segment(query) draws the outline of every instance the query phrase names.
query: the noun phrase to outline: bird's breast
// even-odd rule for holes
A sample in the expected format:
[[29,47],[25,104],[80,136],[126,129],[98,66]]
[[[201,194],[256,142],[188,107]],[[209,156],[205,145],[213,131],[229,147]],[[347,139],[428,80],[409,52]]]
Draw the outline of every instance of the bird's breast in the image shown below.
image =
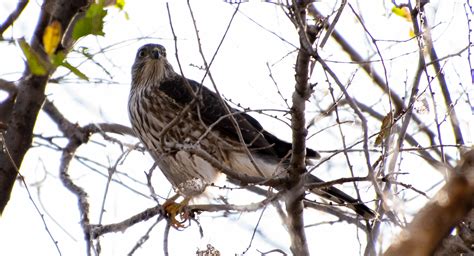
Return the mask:
[[157,90],[152,91],[144,89],[131,92],[129,100],[129,115],[132,127],[139,138],[145,145],[148,149],[152,148],[156,150],[160,148],[161,141],[165,142],[180,143],[187,141],[194,140],[203,134],[203,129],[201,125],[193,120],[191,111],[182,113],[184,106],[178,104],[172,99],[165,94]]

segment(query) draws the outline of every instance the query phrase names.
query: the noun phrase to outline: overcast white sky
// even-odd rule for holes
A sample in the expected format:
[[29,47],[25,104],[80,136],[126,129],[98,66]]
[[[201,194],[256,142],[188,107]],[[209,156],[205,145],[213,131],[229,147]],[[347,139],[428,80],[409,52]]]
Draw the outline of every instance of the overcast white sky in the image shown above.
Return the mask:
[[[176,69],[175,51],[166,8],[165,1],[145,0],[126,1],[127,20],[124,13],[110,8],[105,25],[105,37],[98,38],[90,36],[78,42],[78,46],[87,46],[92,53],[114,44],[103,54],[97,54],[95,59],[107,69],[111,77],[91,62],[80,65],[79,69],[91,78],[102,78],[112,83],[88,83],[74,78],[66,83],[48,85],[48,95],[69,119],[82,125],[95,122],[110,122],[129,125],[126,106],[129,89],[130,71],[137,47],[148,42],[162,43],[168,50],[169,58]],[[222,94],[245,106],[257,109],[285,109],[285,105],[268,76],[269,72],[266,63],[270,65],[284,97],[290,98],[294,82],[294,55],[285,57],[298,43],[297,35],[292,24],[277,5],[255,1],[242,4],[223,46],[211,69],[213,76]],[[22,173],[26,178],[33,199],[45,216],[46,222],[63,255],[85,255],[85,247],[79,221],[76,198],[62,186],[57,177],[59,153],[49,150],[37,149],[29,152],[22,166]],[[0,220],[0,251],[6,255],[57,255],[56,249],[30,199],[24,187],[18,183],[15,187],[9,205]],[[196,225],[182,232],[171,231],[169,240],[171,252],[181,251],[179,255],[193,255],[197,248],[204,249],[206,244],[211,243],[225,255],[244,252],[251,238],[251,232],[261,211],[222,218],[213,218],[216,214],[203,214],[201,218],[205,235],[201,239]],[[432,1],[432,13],[427,13],[437,26],[434,31],[439,56],[455,53],[468,45],[466,18],[462,1]],[[191,1],[196,18],[206,58],[210,59],[225,30],[236,6],[217,1]],[[355,227],[338,224],[308,228],[307,232],[311,250],[319,255],[358,255],[362,249],[357,240]],[[202,65],[186,1],[173,1],[170,5],[173,23],[178,38],[179,50],[178,54],[186,76],[199,81],[204,73],[192,65]],[[409,24],[390,12],[392,6],[389,1],[372,0],[353,3],[364,15],[365,22],[372,35],[379,39],[403,40],[408,39]],[[109,190],[104,223],[119,221],[153,205],[152,200],[138,195],[116,184]],[[260,230],[248,255],[257,255],[257,250],[266,251],[276,248],[288,249],[289,240],[274,208],[267,207]],[[125,255],[153,222],[132,227],[124,233],[107,234],[102,240],[103,255]],[[76,163],[70,167],[73,175],[91,196],[93,220],[97,220],[106,179]],[[14,80],[20,78],[24,63],[19,47],[0,42],[0,78]],[[25,37],[28,41],[37,21],[41,1],[31,1],[14,26],[3,36],[16,38]],[[364,47],[368,42],[354,16],[344,15],[336,28],[357,47]],[[468,62],[465,54],[445,64],[446,70],[457,75],[448,77],[453,84],[462,84],[472,92]],[[153,165],[149,156],[136,153],[119,168],[145,183],[144,173]],[[121,150],[115,145],[102,146],[98,145],[79,150],[79,154],[95,154],[99,161],[113,165]],[[163,222],[153,230],[150,239],[136,255],[162,255]],[[410,76],[410,61],[401,65],[395,61],[390,64],[390,80],[395,90],[404,90],[403,80]],[[255,115],[267,129],[288,141],[291,137],[290,129],[283,123],[261,115]],[[474,121],[471,110],[464,105],[460,109],[460,118],[469,143],[473,140]],[[400,44],[387,49],[391,42],[379,42],[388,59],[417,49],[415,44]],[[46,135],[57,134],[56,128],[42,113],[34,132]],[[332,41],[321,52],[327,59],[348,61]],[[0,2],[0,22],[15,8],[17,1],[8,0]],[[333,149],[337,146],[320,143],[325,140],[324,135],[316,135],[309,142],[310,146],[320,150]],[[373,98],[374,104],[381,93],[361,87],[353,92],[361,99]],[[349,78],[354,74],[363,74],[354,67],[340,69],[341,76]],[[123,181],[146,195],[150,194],[146,187],[130,181],[122,176]],[[158,174],[155,179],[162,184],[157,188],[163,196],[171,189]],[[420,185],[424,191],[442,177],[430,172],[430,182]],[[333,8],[334,0],[315,3],[322,9],[329,12]],[[311,211],[306,224],[316,223],[318,217],[331,218]],[[79,54],[71,53],[70,62],[78,65],[82,60]],[[249,203],[249,194],[241,194],[234,202]],[[409,179],[416,180],[426,179],[426,174],[414,173]],[[330,174],[326,171],[320,174],[328,178],[338,178],[338,170]],[[360,80],[353,86],[363,86],[364,78],[357,76]],[[396,229],[386,229],[388,239]],[[413,209],[420,206],[420,201],[412,201]],[[308,108],[314,110],[317,103],[310,103]],[[269,31],[284,37],[284,42]],[[251,21],[247,16],[255,20],[259,25]],[[141,37],[149,38],[137,41]]]

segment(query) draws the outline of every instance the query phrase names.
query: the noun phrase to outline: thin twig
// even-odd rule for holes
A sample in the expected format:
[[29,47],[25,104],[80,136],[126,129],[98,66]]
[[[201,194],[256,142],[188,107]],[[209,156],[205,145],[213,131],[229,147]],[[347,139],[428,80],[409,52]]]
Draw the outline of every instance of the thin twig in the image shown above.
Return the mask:
[[375,178],[375,174],[370,160],[369,147],[368,148],[369,142],[369,137],[367,124],[367,120],[360,110],[359,108],[353,99],[349,94],[342,83],[340,81],[337,76],[329,67],[322,58],[316,55],[316,60],[321,64],[324,70],[328,72],[343,93],[349,104],[356,114],[361,121],[362,126],[363,130],[363,149],[365,157],[367,169],[368,169],[369,177],[371,177],[374,186],[378,195],[382,196],[380,189],[377,184]]
[[290,108],[290,107],[288,103],[288,99],[285,98],[282,94],[279,88],[278,84],[273,76],[272,71],[267,61],[266,65],[269,72],[269,76],[274,84],[277,90],[278,95],[279,95],[289,110]]
[[3,38],[3,34],[7,28],[11,26],[17,19],[28,3],[28,0],[22,0],[18,1],[16,9],[12,12],[2,24],[0,24],[0,39]]
[[270,186],[274,185],[281,184],[281,180],[275,178],[271,179],[267,179],[262,177],[249,176],[235,171],[225,165],[220,161],[215,158],[207,152],[199,147],[199,145],[180,144],[166,143],[166,147],[172,149],[176,149],[186,151],[197,155],[205,160],[228,176],[228,177],[238,181],[245,184],[265,184]]
[[354,9],[350,3],[349,2],[349,6],[353,13],[356,17],[366,33],[371,39],[371,40],[374,45],[377,52],[377,54],[380,58],[381,63],[384,73],[384,77],[385,81],[384,85],[386,86],[385,90],[386,90],[388,96],[389,108],[391,112],[393,109],[392,104],[392,100],[391,94],[392,94],[389,83],[386,65],[385,64],[384,58],[378,46],[377,41],[372,35],[369,31],[362,19],[359,15]]
[[171,223],[168,219],[167,225],[165,227],[163,237],[163,251],[165,256],[169,256],[169,242],[168,244],[169,239],[169,235],[171,227]]
[[[62,254],[57,241],[52,234],[48,226],[44,217],[44,215],[40,210],[33,198],[30,192],[29,187],[25,180],[24,176],[20,174],[18,166],[17,166],[13,160],[9,151],[8,146],[5,146],[3,149],[10,159],[12,165],[13,165],[17,172],[18,177],[24,186],[27,193],[30,201],[34,207],[41,219],[45,229],[48,235],[54,244],[57,251],[59,255],[63,255]],[[3,132],[1,133],[0,134],[0,140],[3,141],[5,140]]]
[[[222,98],[220,94],[217,86],[210,71],[210,68],[230,28],[233,22],[235,16],[238,10],[239,4],[236,8],[219,43],[209,64],[206,60],[202,47],[201,40],[199,34],[197,25],[191,5],[189,0],[187,2],[189,11],[192,19],[197,40],[198,44],[199,51],[205,67],[206,72],[202,79],[201,84],[202,84],[206,76],[208,76],[211,82],[221,104],[225,110],[227,114],[231,114],[229,107]],[[247,146],[244,139],[239,125],[235,118],[234,118],[232,114],[229,118],[233,125],[240,142],[242,144],[242,148],[250,159],[250,161],[258,173],[263,177],[266,175],[261,171],[254,158]]]
[[163,210],[161,206],[162,205],[159,205],[146,209],[120,222],[112,224],[104,225],[91,225],[91,238],[94,239],[105,234],[115,232],[123,232],[130,227],[138,223],[146,221],[158,215],[158,220],[162,220],[163,218],[162,214]]
[[242,253],[242,255],[245,255],[251,247],[256,233],[257,233],[258,228],[263,216],[266,209],[266,207],[264,207],[261,212],[257,221],[257,222],[254,227],[251,238],[249,242],[248,246]]
[[258,202],[245,205],[225,204],[221,204],[199,205],[190,205],[186,207],[188,211],[201,211],[212,212],[223,211],[227,212],[231,211],[242,212],[253,212],[266,207],[267,205],[280,199],[284,192],[280,192],[271,195],[267,197],[263,200]]
[[330,187],[334,185],[346,183],[351,182],[370,181],[370,178],[368,177],[359,177],[354,176],[350,177],[344,178],[339,178],[331,181],[314,183],[308,183],[304,185],[310,190],[315,189],[315,188],[322,189]]
[[459,119],[458,119],[456,110],[451,97],[448,85],[445,78],[444,73],[441,68],[441,66],[438,60],[437,53],[433,45],[430,49],[430,57],[434,68],[437,75],[437,78],[439,82],[443,96],[445,100],[446,107],[448,110],[452,128],[454,133],[456,144],[464,145],[464,141],[462,133],[460,127]]
[[339,7],[335,17],[334,18],[332,22],[329,26],[325,35],[322,39],[320,43],[320,48],[323,48],[334,30],[335,26],[339,19],[342,13],[344,8],[347,3],[347,0],[342,0],[341,3],[340,7]]
[[150,234],[151,232],[162,219],[164,218],[163,215],[160,215],[156,220],[148,229],[144,235],[140,238],[132,249],[127,255],[130,256],[134,254],[150,237]]
[[[370,64],[348,41],[344,39],[342,35],[335,29],[332,34],[333,38],[350,57],[354,62],[359,64],[370,78],[371,78],[378,87],[386,93],[389,93],[386,91],[387,87],[383,79]],[[405,111],[404,102],[402,98],[398,94],[392,93],[390,96],[396,110],[395,116]],[[422,131],[427,134],[431,138],[437,137],[434,133],[424,125],[424,122],[415,115],[411,116],[415,122],[420,126]],[[314,5],[309,5],[309,12],[314,16],[321,16],[321,14]],[[440,150],[435,151],[435,153],[441,156]],[[415,146],[419,144],[417,144],[411,144]]]
[[[341,123],[340,120],[338,107],[335,96],[334,95],[334,90],[332,87],[330,82],[328,82],[329,90],[331,96],[334,104],[334,109],[336,116],[336,121],[338,125],[338,130],[340,135],[343,148],[343,153],[345,157],[347,164],[348,167],[352,177],[356,176],[355,175],[353,168],[347,149],[347,145],[344,133],[342,129]],[[356,182],[353,182],[357,197],[358,200],[361,201],[360,193]],[[330,81],[327,77],[327,73],[325,73],[327,80]]]

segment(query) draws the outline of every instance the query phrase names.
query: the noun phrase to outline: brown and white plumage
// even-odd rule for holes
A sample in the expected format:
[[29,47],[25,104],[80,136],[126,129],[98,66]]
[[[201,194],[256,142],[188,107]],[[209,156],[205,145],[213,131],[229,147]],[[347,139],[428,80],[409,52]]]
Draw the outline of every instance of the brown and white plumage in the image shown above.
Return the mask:
[[[232,108],[222,101],[218,95],[193,80],[187,79],[176,73],[167,60],[165,48],[157,44],[146,44],[138,50],[132,69],[132,84],[129,100],[129,114],[132,126],[136,134],[155,160],[161,170],[174,187],[179,189],[181,194],[187,197],[195,196],[203,192],[205,185],[213,182],[221,171],[204,159],[185,150],[178,150],[165,145],[182,144],[192,145],[196,144],[210,155],[236,172],[252,176],[268,178],[285,174],[291,148],[291,144],[281,140],[264,129],[257,120],[245,113]],[[373,212],[363,204],[334,187],[328,189],[311,191],[337,203],[345,204],[367,219],[373,217]],[[307,149],[307,158],[320,158],[315,150]],[[309,182],[323,182],[311,174],[308,178]],[[173,125],[169,125],[178,115],[182,115]],[[251,152],[251,158],[247,152]]]

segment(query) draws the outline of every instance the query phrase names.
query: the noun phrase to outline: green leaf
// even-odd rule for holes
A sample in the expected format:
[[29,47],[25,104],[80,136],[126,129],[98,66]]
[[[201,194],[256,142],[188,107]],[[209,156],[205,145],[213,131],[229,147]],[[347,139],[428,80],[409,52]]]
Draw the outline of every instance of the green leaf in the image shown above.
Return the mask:
[[73,73],[80,78],[84,80],[89,81],[88,77],[78,69],[66,61],[63,61],[60,65],[68,69]]
[[51,63],[56,67],[61,66],[65,67],[77,76],[82,79],[87,81],[89,80],[87,76],[75,67],[73,66],[65,60],[66,56],[64,52],[62,51],[57,52],[57,53],[50,56]]
[[36,52],[32,49],[30,45],[26,42],[24,38],[22,38],[17,41],[22,51],[26,58],[28,66],[32,74],[40,76],[46,75],[48,72],[48,62],[47,62]]
[[73,39],[77,40],[82,37],[89,35],[97,35],[102,36],[106,34],[103,31],[104,18],[107,14],[107,10],[105,10],[103,5],[103,1],[101,1],[97,4],[92,4],[89,8],[84,16],[77,21],[74,27],[72,35]]
[[56,67],[60,66],[63,62],[66,56],[65,55],[63,51],[62,51],[57,52],[57,53],[50,56],[51,63]]

